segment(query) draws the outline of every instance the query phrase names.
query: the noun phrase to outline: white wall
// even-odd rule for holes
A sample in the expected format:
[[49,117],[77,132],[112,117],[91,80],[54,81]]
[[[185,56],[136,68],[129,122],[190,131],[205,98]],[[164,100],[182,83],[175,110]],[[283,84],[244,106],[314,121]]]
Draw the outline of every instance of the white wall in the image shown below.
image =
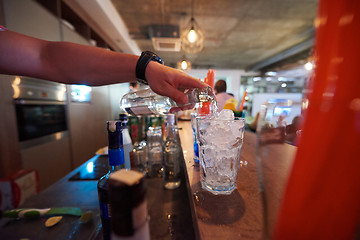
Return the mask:
[[107,145],[106,121],[111,120],[110,115],[109,93],[108,86],[92,87],[91,96],[91,102],[72,102],[70,97],[71,91],[69,86],[67,87],[68,97],[68,124],[71,142],[71,152],[73,167],[77,167],[95,155],[95,153],[99,148]]
[[122,83],[120,84],[109,85],[108,87],[109,89],[110,107],[110,117],[113,119],[111,120],[118,119],[120,112],[120,101],[124,94],[128,93],[130,89],[129,87],[129,83]]
[[40,5],[33,1],[25,0],[3,0],[3,6],[5,26],[7,28],[10,30],[31,36],[46,40],[55,41],[59,41],[60,39],[59,23],[58,19]]
[[[222,79],[226,81],[227,85],[227,92],[232,93],[233,93],[236,100],[240,102],[242,97],[240,94],[241,77],[244,76],[250,76],[258,74],[255,72],[246,72],[243,70],[221,69],[216,69],[215,82],[220,79]],[[203,80],[207,75],[208,69],[192,69],[188,71],[187,72],[185,72],[194,77],[199,78]]]
[[[251,115],[254,117],[260,110],[261,105],[267,101],[269,99],[287,99],[299,103],[302,101],[302,94],[300,93],[254,93],[253,96],[252,106],[252,110]],[[300,104],[293,108],[293,109],[290,115],[284,120],[289,123],[290,123],[294,117],[301,114],[301,108]]]

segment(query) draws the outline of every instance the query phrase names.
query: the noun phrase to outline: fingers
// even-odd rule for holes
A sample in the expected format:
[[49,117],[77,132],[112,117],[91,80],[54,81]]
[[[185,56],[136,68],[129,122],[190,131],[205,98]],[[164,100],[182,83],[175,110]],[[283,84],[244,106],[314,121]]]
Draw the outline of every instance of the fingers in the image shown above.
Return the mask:
[[146,77],[152,90],[158,94],[170,97],[172,99],[179,104],[186,104],[188,100],[186,95],[178,89],[184,89],[203,88],[208,86],[207,84],[179,70],[169,67],[160,64],[155,62],[150,62],[147,67],[146,72]]
[[174,107],[170,109],[170,113],[174,113],[182,110],[181,109],[180,107]]
[[183,111],[188,110],[194,108],[195,104],[189,104],[184,106],[178,107],[174,107],[170,109],[170,113],[171,113],[179,111]]
[[188,98],[187,97],[184,93],[179,90],[175,88],[170,85],[163,91],[156,92],[158,93],[158,94],[170,97],[173,100],[178,104],[186,104],[188,102]]
[[182,76],[182,78],[178,80],[179,84],[179,87],[186,88],[203,88],[208,86],[208,85],[200,80],[190,76],[186,74],[185,76]]

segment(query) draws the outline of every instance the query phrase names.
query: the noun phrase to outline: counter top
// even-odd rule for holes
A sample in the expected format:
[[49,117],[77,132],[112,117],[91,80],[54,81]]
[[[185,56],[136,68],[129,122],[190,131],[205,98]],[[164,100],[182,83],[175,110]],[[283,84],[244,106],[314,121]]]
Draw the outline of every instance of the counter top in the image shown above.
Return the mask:
[[[180,188],[172,191],[166,190],[162,187],[162,180],[158,178],[146,178],[148,207],[150,218],[150,231],[152,240],[173,239],[184,239],[188,240],[195,239],[207,240],[218,239],[260,239],[262,232],[262,207],[256,168],[255,156],[256,146],[256,134],[246,131],[240,160],[248,163],[240,168],[237,185],[237,190],[230,195],[218,196],[201,189],[199,166],[195,164],[193,159],[194,155],[192,133],[190,121],[178,121],[179,131],[183,152],[183,161],[182,183]],[[78,207],[85,211],[93,211],[94,215],[93,219],[85,224],[79,222],[79,217],[65,216],[61,222],[51,228],[46,228],[44,224],[45,218],[29,220],[0,219],[0,239],[54,239],[102,239],[102,232],[99,214],[97,188],[97,178],[107,172],[107,156],[97,155],[39,194],[27,200],[21,207],[26,208],[73,207]],[[295,147],[289,145],[282,149],[276,155],[286,159],[295,152]],[[95,177],[90,174],[82,175],[91,164],[94,168]]]
[[[26,239],[35,240],[39,239],[48,240],[62,240],[66,239],[83,240],[87,239],[92,240],[102,240],[102,234],[101,222],[99,214],[97,187],[97,177],[104,175],[107,171],[107,156],[103,156],[97,155],[42,192],[26,201],[20,208],[74,207],[78,207],[84,211],[91,210],[94,214],[92,220],[85,224],[80,222],[78,217],[70,216],[66,216],[56,225],[50,228],[44,226],[46,218],[28,219],[0,219],[0,239],[13,240]],[[148,209],[150,217],[150,229],[151,239],[157,240],[178,239],[195,239],[185,180],[185,175],[182,171],[182,185],[177,189],[169,191],[163,188],[161,178],[146,178]],[[86,169],[92,166],[94,167],[93,171],[87,173]]]
[[[197,239],[225,239],[229,240],[234,239],[261,239],[262,233],[263,216],[261,198],[255,160],[256,156],[256,134],[245,131],[244,140],[241,155],[241,161],[248,163],[241,166],[239,172],[237,186],[237,190],[230,195],[214,195],[202,189],[200,182],[200,172],[199,165],[195,164],[193,159],[194,157],[193,142],[191,124],[189,121],[180,121],[179,128],[183,129],[179,132],[186,166],[188,190],[195,232]],[[296,148],[290,145],[284,144],[285,149],[281,149],[279,158],[286,159],[292,158]]]

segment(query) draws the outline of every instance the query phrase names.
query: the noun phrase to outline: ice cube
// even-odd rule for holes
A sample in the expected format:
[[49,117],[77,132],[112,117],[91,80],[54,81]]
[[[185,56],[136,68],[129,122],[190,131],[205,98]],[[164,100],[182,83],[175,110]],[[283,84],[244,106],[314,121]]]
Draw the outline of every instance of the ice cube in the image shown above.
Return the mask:
[[234,112],[232,110],[228,109],[222,109],[217,118],[223,120],[234,120]]

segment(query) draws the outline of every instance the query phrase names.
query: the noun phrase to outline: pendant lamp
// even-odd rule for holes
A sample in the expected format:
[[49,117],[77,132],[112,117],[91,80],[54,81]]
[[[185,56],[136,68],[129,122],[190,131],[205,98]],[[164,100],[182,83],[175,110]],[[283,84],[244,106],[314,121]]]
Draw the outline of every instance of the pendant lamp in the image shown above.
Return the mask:
[[186,71],[191,69],[191,62],[187,60],[184,58],[178,62],[177,63],[177,68],[183,71]]
[[203,48],[203,43],[204,37],[203,39],[203,34],[195,20],[193,12],[194,12],[194,0],[192,0],[192,10],[190,22],[188,23],[186,27],[182,33],[181,39],[182,43],[182,49],[187,53],[196,53],[200,52]]

